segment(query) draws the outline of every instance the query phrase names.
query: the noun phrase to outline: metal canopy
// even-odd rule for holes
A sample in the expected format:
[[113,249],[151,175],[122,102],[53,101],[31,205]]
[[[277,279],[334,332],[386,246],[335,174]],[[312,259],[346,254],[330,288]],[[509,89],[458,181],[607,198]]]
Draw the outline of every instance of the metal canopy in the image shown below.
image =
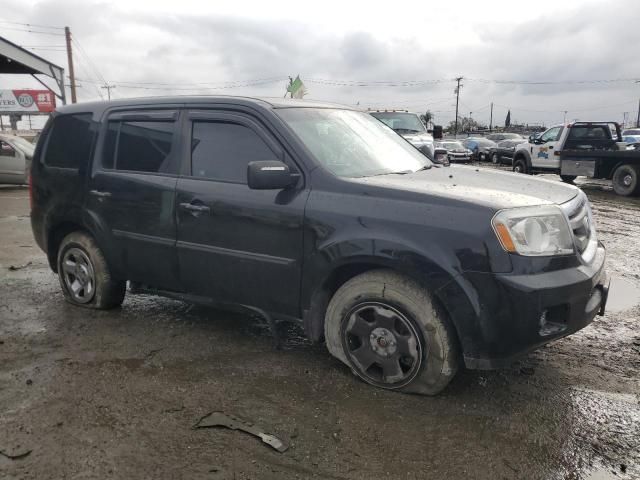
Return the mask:
[[64,69],[26,50],[2,37],[0,37],[0,74],[30,74],[40,83],[48,89],[51,89],[42,80],[35,76],[39,74],[45,75],[54,79],[59,89],[59,93],[53,92],[65,105],[66,101],[64,82]]

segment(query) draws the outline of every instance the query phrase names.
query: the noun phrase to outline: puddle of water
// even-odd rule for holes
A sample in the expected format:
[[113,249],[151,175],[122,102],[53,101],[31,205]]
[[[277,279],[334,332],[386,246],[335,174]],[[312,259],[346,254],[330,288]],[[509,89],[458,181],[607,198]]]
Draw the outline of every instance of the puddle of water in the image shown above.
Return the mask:
[[620,478],[618,476],[613,474],[611,471],[604,468],[598,468],[590,473],[584,480],[607,480]]
[[631,308],[640,303],[640,287],[634,283],[626,279],[620,277],[612,276],[610,286],[609,295],[606,307],[606,310],[610,312],[620,312]]

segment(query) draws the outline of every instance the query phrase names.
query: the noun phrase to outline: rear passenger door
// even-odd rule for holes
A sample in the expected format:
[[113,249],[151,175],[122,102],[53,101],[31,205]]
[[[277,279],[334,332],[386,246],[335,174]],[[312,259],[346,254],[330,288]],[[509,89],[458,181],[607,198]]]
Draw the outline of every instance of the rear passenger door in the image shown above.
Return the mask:
[[285,152],[282,145],[262,123],[253,117],[242,113],[190,112],[184,137],[191,140],[183,151],[186,169],[177,186],[178,248],[181,281],[186,290],[224,302],[249,305],[269,311],[299,316],[299,291],[302,260],[303,221],[304,209],[308,193],[302,176],[296,186],[281,190],[251,190],[247,184],[247,166],[250,161],[277,160],[286,162],[293,172],[301,173],[300,169]]
[[166,289],[178,289],[177,255],[175,250],[176,234],[175,209],[175,192],[179,161],[179,114],[177,110],[157,110],[159,111],[121,112],[109,115],[102,128],[101,144],[89,182],[87,200],[88,211],[97,218],[108,241],[111,257],[119,270],[125,278],[155,287]]

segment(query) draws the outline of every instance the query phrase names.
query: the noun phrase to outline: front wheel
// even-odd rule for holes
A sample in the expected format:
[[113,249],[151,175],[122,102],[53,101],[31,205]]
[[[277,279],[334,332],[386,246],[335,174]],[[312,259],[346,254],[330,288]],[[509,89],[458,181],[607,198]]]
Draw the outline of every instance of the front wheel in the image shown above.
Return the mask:
[[613,188],[616,194],[623,196],[630,196],[640,193],[640,183],[639,179],[640,173],[640,167],[636,165],[624,164],[617,167],[613,174],[612,179]]
[[63,239],[58,252],[57,261],[58,275],[65,299],[71,303],[80,306],[97,309],[109,309],[119,306],[123,301],[126,288],[126,282],[114,279],[111,274],[104,256],[92,237],[83,232],[78,231],[69,234]]
[[561,180],[565,183],[572,184],[574,184],[574,182],[577,177],[578,176],[572,175],[560,175]]
[[517,173],[520,173],[527,174],[528,172],[526,161],[523,159],[519,159],[514,161],[513,166],[513,171]]
[[325,335],[329,352],[350,367],[355,374],[369,384],[385,389],[432,395],[441,392],[456,374],[458,366],[458,347],[455,334],[446,314],[434,301],[427,291],[413,280],[388,270],[376,270],[354,277],[339,288],[329,303],[325,319]]
[[497,164],[501,163],[499,161],[499,157],[497,153],[493,153],[491,157],[492,163],[497,165]]

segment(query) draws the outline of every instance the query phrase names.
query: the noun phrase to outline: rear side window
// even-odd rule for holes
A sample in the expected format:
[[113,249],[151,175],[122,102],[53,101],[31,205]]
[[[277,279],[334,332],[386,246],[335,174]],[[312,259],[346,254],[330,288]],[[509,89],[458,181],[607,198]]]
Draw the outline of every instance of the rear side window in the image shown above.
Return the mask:
[[246,183],[248,162],[277,159],[272,151],[254,130],[243,125],[221,122],[205,122],[195,121],[193,125],[191,148],[192,152],[192,176],[199,177],[234,183]]
[[111,169],[152,173],[177,174],[177,164],[173,150],[174,121],[155,121],[151,122],[135,121],[111,121],[108,125],[107,133],[103,150],[103,157],[102,164],[104,168]]
[[92,113],[81,113],[79,114],[62,115],[55,117],[51,131],[48,137],[48,141],[44,158],[44,163],[48,166],[54,167],[78,169],[81,164],[85,164],[89,161],[96,129],[92,119]]

